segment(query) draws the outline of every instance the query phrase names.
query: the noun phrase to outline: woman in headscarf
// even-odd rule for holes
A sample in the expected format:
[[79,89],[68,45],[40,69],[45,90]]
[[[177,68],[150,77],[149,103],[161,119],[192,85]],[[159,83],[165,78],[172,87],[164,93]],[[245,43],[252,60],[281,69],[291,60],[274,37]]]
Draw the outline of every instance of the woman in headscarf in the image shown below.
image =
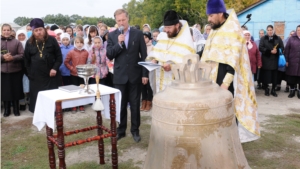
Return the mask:
[[[29,104],[29,80],[26,74],[28,73],[26,71],[25,74],[24,74],[22,79],[23,85],[23,90],[25,98],[21,100],[20,101],[20,110],[22,110],[22,111],[26,110],[26,104]],[[24,51],[25,49],[25,45],[27,41],[28,37],[27,39],[27,32],[24,30],[18,30],[16,34],[16,39],[18,39],[22,44]]]
[[250,61],[251,71],[254,78],[254,74],[256,74],[257,68],[260,69],[262,65],[262,63],[260,53],[257,46],[255,42],[251,40],[251,33],[249,31],[245,30],[244,29],[243,33],[246,40],[246,43],[248,51]]
[[[286,69],[287,81],[290,85],[290,93],[287,97],[291,98],[295,96],[295,92],[297,91],[297,96],[300,100],[300,46],[300,25],[298,25],[296,29],[296,31],[289,39],[286,45],[286,48],[284,52],[286,59]],[[298,85],[298,92],[297,89],[297,83]]]
[[27,32],[24,30],[18,30],[16,34],[16,39],[20,41],[21,42],[24,49],[25,49],[25,45],[27,41],[28,37],[27,39]]
[[194,43],[196,50],[197,53],[203,50],[205,44],[205,40],[206,41],[204,37],[201,33],[197,28],[193,28],[193,35]]
[[211,30],[211,25],[207,24],[206,24],[204,28],[204,32],[203,34],[205,41],[207,39]]
[[191,29],[191,33],[193,37],[195,50],[196,52],[200,57],[201,59],[202,54],[205,44],[206,41],[200,31],[196,28],[189,28]]
[[83,25],[83,39],[87,38],[88,34],[88,30],[90,25],[86,24],[87,25]]

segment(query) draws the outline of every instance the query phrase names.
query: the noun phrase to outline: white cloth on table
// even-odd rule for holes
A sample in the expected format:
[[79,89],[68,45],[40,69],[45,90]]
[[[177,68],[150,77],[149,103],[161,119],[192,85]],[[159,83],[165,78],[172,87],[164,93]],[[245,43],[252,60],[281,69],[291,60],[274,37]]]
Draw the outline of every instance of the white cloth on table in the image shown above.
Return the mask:
[[[95,102],[95,94],[79,94],[79,92],[75,92],[71,93],[63,91],[58,89],[53,89],[55,90],[50,90],[42,91],[38,93],[37,101],[35,106],[35,110],[33,120],[33,124],[37,127],[39,131],[47,124],[49,128],[55,129],[55,102],[61,100],[62,102],[62,109],[89,104]],[[121,96],[121,92],[117,89],[102,85],[99,85],[100,92],[102,101],[104,106],[102,113],[106,119],[110,119],[110,105],[109,107],[110,94],[115,94],[116,114],[116,121],[120,123],[120,114]],[[92,84],[94,85],[89,85],[90,89],[97,91],[97,84]]]

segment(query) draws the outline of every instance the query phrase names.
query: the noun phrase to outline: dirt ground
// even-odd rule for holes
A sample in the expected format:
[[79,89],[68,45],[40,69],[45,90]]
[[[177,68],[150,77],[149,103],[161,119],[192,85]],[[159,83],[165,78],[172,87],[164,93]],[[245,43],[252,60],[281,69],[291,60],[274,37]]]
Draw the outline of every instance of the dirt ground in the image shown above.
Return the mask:
[[[269,133],[275,133],[271,130],[263,127],[269,123],[270,115],[285,115],[293,113],[300,114],[300,100],[296,97],[291,99],[287,98],[287,94],[282,91],[278,92],[278,96],[277,98],[270,96],[268,97],[263,95],[263,91],[257,91],[257,96],[259,116],[259,120],[262,125],[261,131]],[[134,143],[132,139],[131,134],[127,134],[127,136],[123,141],[121,140],[118,144],[118,150],[120,146],[119,157],[118,155],[119,162],[125,162],[132,159],[135,167],[142,168],[145,158],[147,154],[147,144],[148,140],[144,140],[144,145],[134,146],[139,144]],[[30,135],[43,134],[45,133],[45,127],[39,132],[36,127],[32,125],[33,114],[28,111],[23,111],[19,117],[15,117],[13,114],[6,118],[1,117],[1,135],[4,136],[12,131],[17,130],[24,128],[30,128],[31,131]],[[99,160],[97,155],[98,153],[97,145],[95,142],[81,148],[66,152],[66,160],[67,166],[72,165],[83,162],[98,162]],[[64,123],[69,124],[75,126],[80,124],[77,123],[83,119],[89,119],[93,121],[96,115],[94,111],[92,110],[90,105],[87,105],[85,113],[79,113],[73,114],[67,111],[64,116]],[[274,152],[266,150],[262,154],[263,158],[270,159],[279,158],[283,158],[284,154],[284,150],[281,152]],[[151,124],[151,111],[149,112],[141,112],[142,118],[142,123],[149,125]],[[110,155],[110,146],[106,146],[105,157],[106,163],[111,163]],[[294,134],[292,138],[296,142],[300,143],[300,132]],[[142,139],[147,139],[146,135],[141,134]],[[96,154],[94,155],[83,155],[85,154]],[[146,134],[150,134],[148,130]],[[108,142],[105,144],[109,144],[109,140]],[[105,122],[108,124],[108,121]],[[255,166],[252,168],[256,168]],[[299,166],[300,169],[300,163]]]

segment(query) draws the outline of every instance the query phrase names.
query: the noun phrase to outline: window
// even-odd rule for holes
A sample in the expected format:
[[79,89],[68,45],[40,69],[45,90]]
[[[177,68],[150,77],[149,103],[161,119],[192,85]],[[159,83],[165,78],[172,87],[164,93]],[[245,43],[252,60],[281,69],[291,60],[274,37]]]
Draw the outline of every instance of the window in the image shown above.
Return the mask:
[[274,27],[275,33],[276,35],[281,37],[282,41],[284,38],[285,24],[285,22],[283,22],[275,21],[274,23]]

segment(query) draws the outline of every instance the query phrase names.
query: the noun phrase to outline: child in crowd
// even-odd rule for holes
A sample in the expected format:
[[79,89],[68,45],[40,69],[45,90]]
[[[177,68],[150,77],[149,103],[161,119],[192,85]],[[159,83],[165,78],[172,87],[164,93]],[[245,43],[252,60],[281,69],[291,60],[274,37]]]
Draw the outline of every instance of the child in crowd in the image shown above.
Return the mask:
[[151,28],[149,24],[144,24],[143,27],[143,32],[151,32]]
[[94,37],[99,36],[98,30],[96,26],[92,25],[93,26],[90,26],[88,30],[88,34],[86,39],[84,39],[84,45],[86,46],[84,46],[87,51],[90,51],[91,50],[93,45],[93,41]]
[[16,38],[16,32],[13,28],[11,31],[11,36],[14,38]]
[[83,37],[84,39],[87,38],[89,25],[87,24],[83,26]]
[[76,28],[76,37],[81,36],[79,37],[84,37],[83,29],[82,25],[77,25]]
[[102,38],[103,42],[103,48],[105,48],[106,50],[108,37],[109,32],[107,29],[104,33],[104,34]]
[[[22,81],[23,83],[23,90],[25,98],[19,101],[20,106],[19,110],[23,111],[26,110],[26,104],[29,104],[29,80],[27,76],[26,77],[27,72],[25,72],[25,75],[24,73]],[[25,45],[27,41],[27,32],[24,30],[18,30],[16,33],[16,39],[18,39],[21,43],[24,49],[25,52]]]
[[[64,33],[60,35],[60,39],[62,40],[62,44],[60,46],[63,58],[63,62],[64,62],[66,58],[68,53],[72,50],[74,49],[74,47],[70,42],[70,35],[68,33]],[[62,76],[63,86],[72,84],[71,83],[70,74],[70,70],[66,67],[64,63],[62,63],[59,69],[61,73]]]
[[152,40],[152,44],[154,47],[157,43],[157,38],[160,32],[158,29],[154,29],[152,33],[153,37],[151,38],[153,38]]
[[[83,38],[79,36],[80,37],[76,37],[74,41],[75,41],[74,49],[68,52],[67,56],[64,61],[65,66],[70,70],[70,74],[71,84],[79,86],[80,84],[84,84],[84,82],[83,78],[78,77],[76,66],[86,64],[89,53],[84,49],[84,42]],[[79,106],[79,110],[80,112],[84,112],[84,106]],[[73,107],[71,111],[75,113],[77,111],[77,107]]]
[[98,29],[100,37],[103,38],[104,34],[107,30],[108,29],[107,25],[103,23],[100,27],[99,31]]
[[55,29],[57,30],[54,30],[55,36],[56,34],[56,39],[59,45],[61,45],[61,41],[60,36],[63,32],[64,34],[63,30],[59,29]]
[[[152,106],[153,92],[150,84],[151,80],[153,82],[154,74],[153,72],[149,72],[149,79],[150,79],[146,85],[142,84],[142,105],[140,109],[142,111],[147,111],[151,110]],[[152,37],[151,32],[143,32],[144,36],[144,38],[147,48],[147,54],[149,54],[153,47],[152,42],[151,43]]]
[[[93,64],[97,66],[97,72],[96,74],[100,76],[100,84],[106,85],[106,78],[108,73],[108,69],[107,62],[109,61],[106,55],[106,50],[107,49],[103,48],[103,42],[101,37],[97,36],[93,38],[94,43],[92,48],[89,52],[89,54],[88,63]],[[96,82],[94,77],[89,79],[89,84],[95,84]]]
[[74,39],[73,28],[71,26],[67,26],[65,29],[65,32],[69,34],[70,36],[70,44],[74,44]]

